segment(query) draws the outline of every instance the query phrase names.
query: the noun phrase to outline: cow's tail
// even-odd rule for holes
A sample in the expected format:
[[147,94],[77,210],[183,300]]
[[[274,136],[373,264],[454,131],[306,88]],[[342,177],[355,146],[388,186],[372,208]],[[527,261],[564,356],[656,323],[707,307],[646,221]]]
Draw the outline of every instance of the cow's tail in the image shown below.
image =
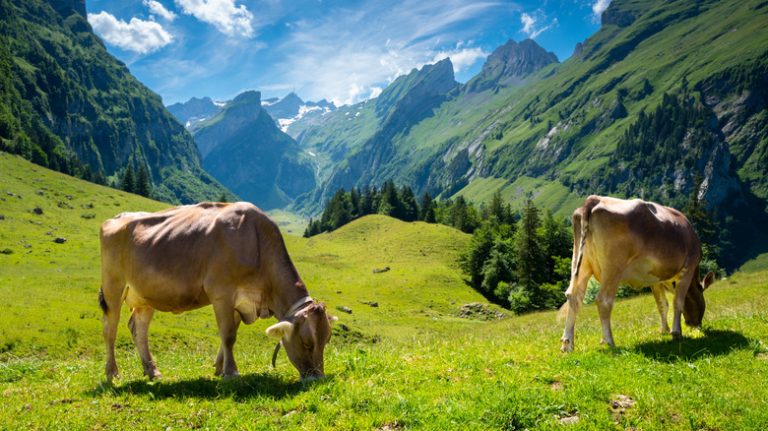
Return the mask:
[[104,299],[103,287],[100,287],[98,295],[98,301],[103,313],[107,314],[108,308],[105,298]]
[[[574,212],[572,219],[574,239],[570,285],[566,293],[566,297],[572,297],[576,299],[573,303],[575,307],[580,307],[587,286],[576,286],[575,284],[578,277],[582,262],[588,233],[590,215],[595,206],[600,203],[599,197],[593,195],[587,198],[584,204]],[[566,301],[560,309],[558,315],[558,320],[563,320],[570,310],[570,305],[571,301]],[[578,308],[573,311],[578,312]]]

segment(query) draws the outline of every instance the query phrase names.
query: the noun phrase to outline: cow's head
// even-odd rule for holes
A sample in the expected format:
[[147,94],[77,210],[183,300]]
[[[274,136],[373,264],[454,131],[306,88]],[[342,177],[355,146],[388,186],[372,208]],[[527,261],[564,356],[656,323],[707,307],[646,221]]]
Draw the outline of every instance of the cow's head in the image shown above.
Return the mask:
[[691,327],[700,327],[702,322],[706,306],[704,298],[704,292],[715,279],[715,273],[709,272],[702,281],[699,280],[697,268],[697,272],[687,292],[684,305],[683,314],[687,325]]
[[[325,305],[321,303],[312,303],[288,319],[277,323],[267,328],[266,333],[271,336],[280,339],[290,360],[299,372],[302,379],[311,378],[319,378],[324,376],[323,360],[324,356],[324,348],[331,336],[331,323],[338,318],[327,315]],[[275,356],[280,345],[276,347]]]

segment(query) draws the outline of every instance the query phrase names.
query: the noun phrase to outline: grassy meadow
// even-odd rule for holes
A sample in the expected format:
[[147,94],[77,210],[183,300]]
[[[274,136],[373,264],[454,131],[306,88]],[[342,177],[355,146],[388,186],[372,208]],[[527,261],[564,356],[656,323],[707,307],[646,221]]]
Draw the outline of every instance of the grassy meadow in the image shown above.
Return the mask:
[[312,295],[324,301],[340,319],[325,353],[328,379],[302,384],[283,352],[274,370],[269,364],[274,342],[263,334],[272,320],[241,327],[235,353],[242,377],[224,381],[213,376],[213,363],[219,342],[211,308],[178,315],[156,313],[150,332],[150,345],[164,378],[156,383],[145,379],[127,327],[128,310],[124,307],[116,347],[121,376],[112,386],[105,384],[101,313],[96,300],[99,283],[98,226],[105,219],[123,211],[153,211],[167,205],[73,179],[0,152],[0,429],[345,429],[378,430],[423,429],[555,429],[716,430],[768,429],[768,256],[760,257],[726,280],[718,281],[707,293],[708,307],[702,331],[684,328],[685,339],[677,343],[660,334],[653,296],[644,295],[616,303],[613,318],[617,348],[602,347],[596,307],[585,306],[577,321],[576,352],[564,356],[559,350],[562,327],[553,311],[495,320],[458,317],[461,305],[485,300],[464,283],[456,261],[470,237],[445,226],[401,222],[381,216],[364,217],[334,232],[307,239],[286,235],[287,246]]

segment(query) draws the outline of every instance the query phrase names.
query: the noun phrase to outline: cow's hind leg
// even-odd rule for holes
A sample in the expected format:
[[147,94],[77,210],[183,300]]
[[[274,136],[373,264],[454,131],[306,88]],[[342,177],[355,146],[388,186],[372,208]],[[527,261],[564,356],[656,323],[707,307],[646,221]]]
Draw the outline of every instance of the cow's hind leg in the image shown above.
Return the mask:
[[119,322],[121,305],[123,301],[122,295],[125,286],[124,282],[118,279],[111,279],[103,277],[102,287],[99,292],[99,303],[103,312],[102,324],[103,322],[103,335],[106,347],[106,362],[105,369],[107,381],[111,382],[114,377],[118,375],[118,369],[115,358],[115,345],[117,330]]
[[151,380],[162,377],[149,350],[148,339],[148,331],[150,323],[154,313],[154,309],[150,307],[138,307],[133,309],[128,325],[141,359],[145,375]]
[[666,297],[665,290],[666,286],[662,283],[658,283],[652,286],[652,290],[660,317],[660,330],[661,334],[667,334],[670,332],[667,320],[668,308],[668,303]]
[[562,344],[561,349],[562,352],[569,352],[574,350],[575,340],[575,323],[577,314],[582,304],[589,280],[592,275],[592,271],[586,263],[582,263],[577,276],[572,278],[571,284],[565,294],[567,299],[567,303],[563,306],[567,312],[566,321],[563,335],[561,339]]
[[233,355],[233,347],[236,340],[236,336],[240,321],[239,314],[235,312],[233,305],[228,302],[213,302],[214,310],[221,340],[221,344],[219,350],[216,361],[216,375],[220,375],[223,377],[230,377],[239,375]]
[[601,343],[614,347],[615,345],[612,333],[610,318],[613,306],[619,285],[620,279],[620,275],[613,275],[605,277],[601,284],[599,292],[596,298],[602,329],[602,338]]

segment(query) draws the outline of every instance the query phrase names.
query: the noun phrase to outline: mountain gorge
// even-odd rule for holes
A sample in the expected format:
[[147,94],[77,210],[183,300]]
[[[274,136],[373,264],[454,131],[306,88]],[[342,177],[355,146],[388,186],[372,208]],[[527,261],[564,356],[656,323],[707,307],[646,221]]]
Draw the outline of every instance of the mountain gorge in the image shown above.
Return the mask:
[[191,136],[165,109],[160,98],[133,77],[126,66],[108,53],[99,38],[94,35],[86,18],[85,2],[81,0],[32,0],[21,2],[0,0],[0,32],[3,41],[0,54],[0,150],[19,154],[39,164],[67,173],[102,182],[115,181],[128,166],[146,168],[154,184],[153,197],[171,202],[189,202],[215,199],[227,190],[203,170],[197,150]]

